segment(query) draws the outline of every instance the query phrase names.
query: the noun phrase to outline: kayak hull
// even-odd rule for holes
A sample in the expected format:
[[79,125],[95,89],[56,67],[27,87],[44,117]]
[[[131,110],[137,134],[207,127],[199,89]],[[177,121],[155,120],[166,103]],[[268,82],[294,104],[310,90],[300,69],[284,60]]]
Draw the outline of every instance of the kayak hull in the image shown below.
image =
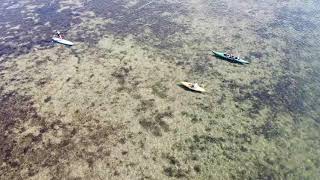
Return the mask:
[[55,37],[53,37],[52,40],[58,43],[70,46],[74,45],[74,43],[70,41],[63,39]]
[[225,59],[229,61],[238,63],[243,64],[249,64],[249,62],[244,60],[240,58],[237,59],[231,58],[227,56],[225,56],[225,53],[220,52],[212,51],[215,56]]
[[181,82],[181,86],[182,85],[187,88],[194,91],[201,92],[205,92],[205,89],[201,87],[197,86],[199,87],[192,87],[193,83],[187,82]]

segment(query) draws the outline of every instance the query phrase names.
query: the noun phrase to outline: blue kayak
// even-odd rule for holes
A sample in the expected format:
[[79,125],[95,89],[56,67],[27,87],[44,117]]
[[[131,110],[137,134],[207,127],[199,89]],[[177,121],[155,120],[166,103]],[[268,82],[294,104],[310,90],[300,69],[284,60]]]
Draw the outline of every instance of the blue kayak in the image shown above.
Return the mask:
[[212,51],[215,56],[228,60],[228,61],[242,64],[249,64],[249,62],[244,60],[237,56],[234,56],[230,54],[220,52]]

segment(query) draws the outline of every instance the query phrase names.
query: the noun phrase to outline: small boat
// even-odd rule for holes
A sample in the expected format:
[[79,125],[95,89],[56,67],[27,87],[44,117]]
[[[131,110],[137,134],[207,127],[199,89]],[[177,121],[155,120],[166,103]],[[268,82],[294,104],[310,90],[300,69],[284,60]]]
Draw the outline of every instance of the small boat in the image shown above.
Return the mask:
[[218,57],[223,58],[231,62],[234,62],[242,64],[249,64],[249,62],[244,60],[237,56],[234,56],[230,54],[220,52],[212,51],[214,53],[212,54]]
[[52,40],[58,43],[70,46],[74,45],[74,43],[72,42],[59,37],[53,37]]
[[204,91],[206,90],[201,87],[196,83],[185,82],[181,82],[181,86],[182,85],[187,88],[194,91],[201,92],[206,92]]

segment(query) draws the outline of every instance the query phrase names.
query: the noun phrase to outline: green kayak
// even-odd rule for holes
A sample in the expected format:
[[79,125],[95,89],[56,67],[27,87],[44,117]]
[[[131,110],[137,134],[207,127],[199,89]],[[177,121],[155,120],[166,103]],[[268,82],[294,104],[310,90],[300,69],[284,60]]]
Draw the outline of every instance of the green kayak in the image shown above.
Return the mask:
[[249,62],[244,60],[239,57],[235,56],[225,53],[220,52],[212,51],[215,56],[228,60],[228,61],[242,64],[249,64]]

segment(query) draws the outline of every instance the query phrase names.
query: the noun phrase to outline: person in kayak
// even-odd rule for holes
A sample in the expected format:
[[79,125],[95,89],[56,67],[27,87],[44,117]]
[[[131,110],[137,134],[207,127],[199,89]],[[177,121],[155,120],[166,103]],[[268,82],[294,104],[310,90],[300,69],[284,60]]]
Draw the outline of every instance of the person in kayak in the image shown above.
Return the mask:
[[194,84],[193,85],[192,83],[191,88],[196,88],[200,86],[196,83]]
[[60,32],[61,31],[57,31],[56,34],[60,39],[63,39],[63,37]]

